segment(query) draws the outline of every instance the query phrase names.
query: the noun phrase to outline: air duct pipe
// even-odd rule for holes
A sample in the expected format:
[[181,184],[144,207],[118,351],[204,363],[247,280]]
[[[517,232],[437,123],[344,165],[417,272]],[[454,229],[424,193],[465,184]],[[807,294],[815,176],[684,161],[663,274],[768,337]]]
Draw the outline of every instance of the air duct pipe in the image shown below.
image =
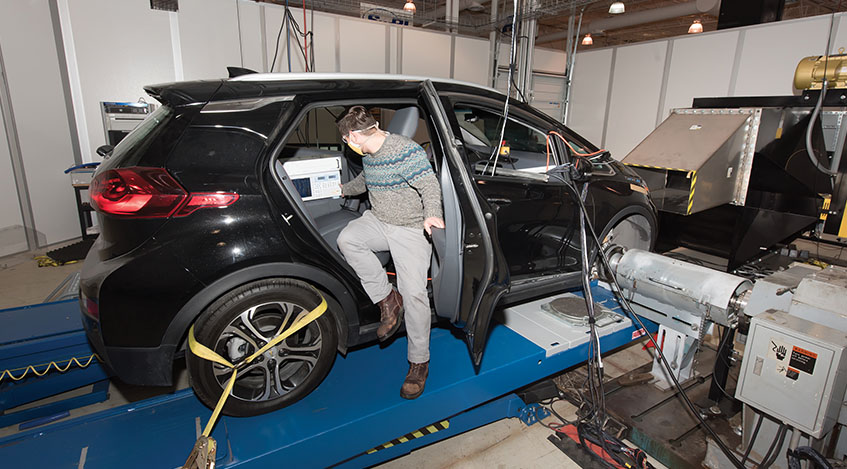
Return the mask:
[[[720,0],[697,0],[654,9],[639,11],[593,21],[584,26],[582,33],[592,33],[623,28],[691,15],[703,15],[707,14],[717,16],[720,10]],[[536,42],[537,44],[566,39],[569,32],[560,32],[537,37]]]

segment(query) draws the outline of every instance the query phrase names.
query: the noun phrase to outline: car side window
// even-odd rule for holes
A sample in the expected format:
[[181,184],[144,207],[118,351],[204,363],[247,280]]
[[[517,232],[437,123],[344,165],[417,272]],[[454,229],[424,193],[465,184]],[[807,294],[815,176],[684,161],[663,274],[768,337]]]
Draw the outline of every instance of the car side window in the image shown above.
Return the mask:
[[295,128],[285,145],[296,147],[335,151],[342,151],[343,145],[335,123],[345,110],[344,106],[327,106],[310,109]]
[[554,150],[548,157],[547,148],[547,135],[545,131],[510,117],[505,127],[502,147],[508,148],[508,156],[502,150],[499,156],[494,155],[496,150],[503,122],[502,113],[476,104],[456,103],[453,108],[460,128],[463,141],[468,150],[469,163],[475,174],[497,175],[508,177],[528,177],[534,179],[559,163]]

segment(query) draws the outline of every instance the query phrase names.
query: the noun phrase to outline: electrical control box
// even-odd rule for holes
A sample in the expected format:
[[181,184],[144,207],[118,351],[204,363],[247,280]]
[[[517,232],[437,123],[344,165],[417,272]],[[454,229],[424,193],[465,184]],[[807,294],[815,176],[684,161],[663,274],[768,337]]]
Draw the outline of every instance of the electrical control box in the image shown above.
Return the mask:
[[292,159],[283,164],[284,168],[303,201],[322,199],[341,196],[341,172],[342,166],[341,157],[335,156],[313,157],[301,159]]
[[779,311],[770,309],[752,318],[743,362],[736,391],[736,398],[753,407],[773,416],[815,438],[821,438],[833,427],[841,409],[847,381],[847,336],[844,332]]

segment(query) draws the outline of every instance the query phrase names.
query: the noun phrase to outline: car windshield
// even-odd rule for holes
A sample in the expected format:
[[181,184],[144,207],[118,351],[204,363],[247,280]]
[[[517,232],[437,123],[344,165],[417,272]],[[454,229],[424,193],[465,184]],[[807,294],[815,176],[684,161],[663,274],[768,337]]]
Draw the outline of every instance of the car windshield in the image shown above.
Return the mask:
[[[466,137],[470,134],[472,142],[483,146],[490,147],[496,145],[502,123],[502,115],[486,110],[478,108],[463,108],[457,107],[455,111],[459,125],[463,130]],[[543,133],[510,119],[506,125],[504,138],[510,145],[513,150],[525,151],[538,153],[546,151],[546,139]]]

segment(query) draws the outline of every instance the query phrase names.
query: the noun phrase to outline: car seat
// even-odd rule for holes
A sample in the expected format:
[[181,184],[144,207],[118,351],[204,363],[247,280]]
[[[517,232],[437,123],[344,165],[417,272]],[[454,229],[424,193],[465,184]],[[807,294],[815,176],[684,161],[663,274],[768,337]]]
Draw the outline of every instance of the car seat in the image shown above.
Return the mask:
[[[316,217],[313,221],[319,232],[330,246],[337,249],[337,239],[340,233],[347,225],[351,221],[362,215],[357,211],[344,208],[337,211]],[[419,120],[419,112],[417,107],[413,106],[403,108],[395,112],[385,129],[389,133],[402,135],[411,138],[415,137]],[[390,260],[390,254],[387,250],[375,253],[384,267]]]

